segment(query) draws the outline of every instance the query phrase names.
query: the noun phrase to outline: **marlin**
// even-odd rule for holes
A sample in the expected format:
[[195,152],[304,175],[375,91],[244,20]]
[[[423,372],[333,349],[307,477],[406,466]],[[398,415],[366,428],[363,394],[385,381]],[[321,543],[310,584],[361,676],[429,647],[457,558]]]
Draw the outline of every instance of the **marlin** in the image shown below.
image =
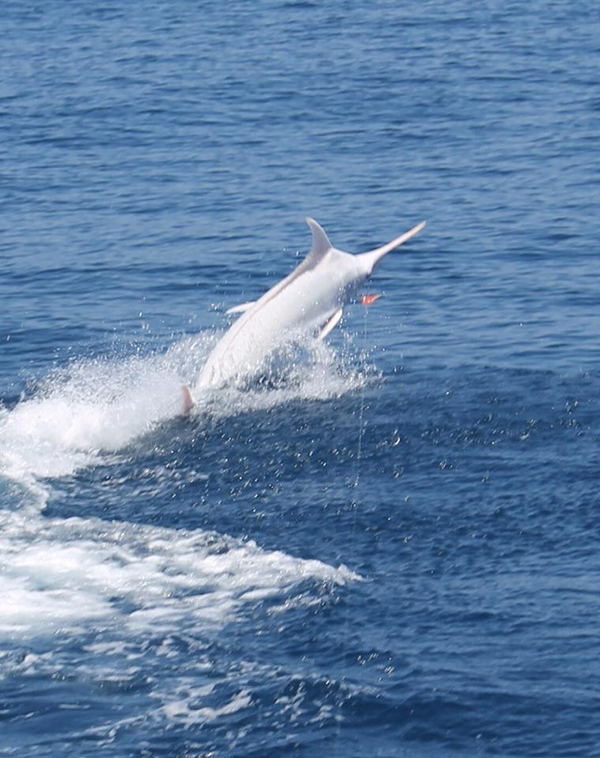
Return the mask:
[[[208,357],[192,390],[188,386],[183,387],[183,412],[187,414],[194,402],[193,397],[206,389],[216,388],[256,375],[265,361],[274,351],[306,334],[313,334],[321,341],[341,321],[344,305],[356,299],[358,292],[384,256],[410,239],[424,228],[424,221],[386,244],[371,251],[360,254],[350,254],[334,247],[322,227],[312,217],[306,220],[312,234],[312,246],[309,254],[295,270],[255,301],[247,302],[229,309],[226,313],[241,315],[218,342]],[[367,306],[378,298],[373,295],[364,295],[361,301]]]

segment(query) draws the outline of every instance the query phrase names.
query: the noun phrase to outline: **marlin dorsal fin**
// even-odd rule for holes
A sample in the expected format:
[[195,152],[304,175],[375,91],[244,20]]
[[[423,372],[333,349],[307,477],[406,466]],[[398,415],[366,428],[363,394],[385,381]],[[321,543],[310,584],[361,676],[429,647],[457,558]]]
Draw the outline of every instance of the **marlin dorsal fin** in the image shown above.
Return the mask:
[[309,260],[311,266],[316,265],[333,247],[323,228],[312,218],[307,217],[306,221],[312,233],[312,245],[311,250],[306,259],[307,263]]

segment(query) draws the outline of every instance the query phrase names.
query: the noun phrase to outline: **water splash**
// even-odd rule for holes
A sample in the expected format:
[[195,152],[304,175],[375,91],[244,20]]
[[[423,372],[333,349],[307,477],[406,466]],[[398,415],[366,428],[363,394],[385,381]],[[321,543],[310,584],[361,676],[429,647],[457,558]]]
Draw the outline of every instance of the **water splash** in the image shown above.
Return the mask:
[[[181,339],[164,353],[149,355],[75,361],[63,368],[50,372],[29,397],[23,398],[13,409],[0,409],[0,474],[7,480],[23,487],[39,508],[43,508],[49,493],[49,480],[72,475],[82,468],[106,462],[108,454],[123,450],[133,442],[181,413],[181,385],[193,382],[216,339],[214,335],[203,334],[197,337]],[[243,381],[219,390],[213,390],[196,399],[192,422],[202,424],[205,419],[229,417],[245,412],[270,409],[297,399],[324,400],[340,396],[364,384],[366,373],[355,369],[352,350],[348,343],[341,352],[323,343],[307,341],[284,350],[271,358],[260,381]]]

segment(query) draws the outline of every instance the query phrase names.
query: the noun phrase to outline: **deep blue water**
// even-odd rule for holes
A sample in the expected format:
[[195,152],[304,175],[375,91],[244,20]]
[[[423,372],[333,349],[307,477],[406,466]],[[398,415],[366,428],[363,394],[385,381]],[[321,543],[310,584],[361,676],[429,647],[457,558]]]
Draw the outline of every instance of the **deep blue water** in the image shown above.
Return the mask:
[[[0,111],[0,756],[372,757],[600,756],[600,451],[600,152],[600,17],[595,3],[341,2],[67,2],[7,2],[2,10]],[[310,247],[305,215],[315,216],[340,248],[361,253],[426,219],[426,230],[382,263],[368,289],[385,295],[369,310],[352,307],[325,345],[303,353],[274,381],[222,390],[188,420],[178,417],[180,383],[192,381],[227,321],[224,309],[257,296],[289,272]]]

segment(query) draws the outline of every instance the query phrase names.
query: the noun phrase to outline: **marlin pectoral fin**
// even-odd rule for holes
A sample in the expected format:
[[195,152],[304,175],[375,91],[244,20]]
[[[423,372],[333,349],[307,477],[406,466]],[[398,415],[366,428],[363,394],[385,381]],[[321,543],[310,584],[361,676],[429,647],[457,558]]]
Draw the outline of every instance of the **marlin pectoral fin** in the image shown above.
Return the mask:
[[340,321],[343,313],[343,309],[339,308],[330,318],[317,336],[317,340],[321,340],[325,338]]
[[254,305],[255,305],[256,301],[249,301],[244,303],[234,306],[226,310],[226,314],[228,315],[240,313],[243,313],[249,309]]

